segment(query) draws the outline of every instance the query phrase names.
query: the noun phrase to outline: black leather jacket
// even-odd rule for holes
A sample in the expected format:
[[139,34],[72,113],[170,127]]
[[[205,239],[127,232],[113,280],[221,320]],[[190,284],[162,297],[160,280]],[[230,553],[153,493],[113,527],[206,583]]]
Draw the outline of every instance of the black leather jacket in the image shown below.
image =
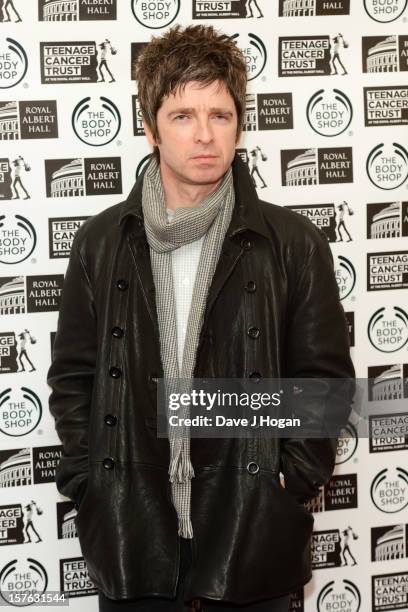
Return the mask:
[[[157,378],[162,376],[154,286],[141,206],[143,172],[126,200],[88,219],[75,235],[65,279],[52,360],[47,379],[52,389],[49,404],[64,451],[55,477],[58,490],[77,504],[76,523],[81,549],[94,585],[112,599],[155,596],[175,597],[180,555],[176,513],[171,500],[168,439],[156,435],[156,402]],[[232,166],[236,199],[235,208],[209,292],[196,360],[195,377],[302,377],[354,378],[346,321],[334,274],[332,254],[323,233],[304,217],[285,208],[259,200],[246,165],[236,153]],[[191,458],[195,473],[192,483],[193,564],[184,598],[202,597],[242,604],[284,595],[300,587],[311,579],[311,539],[314,517],[301,503],[318,494],[318,486],[328,481],[334,469],[336,439],[215,439],[191,438]],[[346,424],[351,404],[344,402],[342,417]],[[279,483],[279,470],[285,475],[286,488]],[[246,468],[251,461],[260,466],[258,471]]]

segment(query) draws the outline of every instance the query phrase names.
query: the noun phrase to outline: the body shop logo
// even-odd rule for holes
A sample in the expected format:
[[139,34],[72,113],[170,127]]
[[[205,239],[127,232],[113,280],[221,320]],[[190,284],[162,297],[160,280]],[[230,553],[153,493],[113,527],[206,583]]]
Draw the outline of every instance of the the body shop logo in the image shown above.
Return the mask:
[[383,512],[388,513],[393,513],[398,512],[405,508],[408,504],[408,472],[401,467],[397,466],[390,468],[385,468],[378,473],[373,480],[370,489],[370,493],[372,501],[377,508]]
[[[4,601],[14,606],[19,607],[27,606],[26,600],[23,599],[30,594],[35,602],[35,597],[43,593],[47,588],[48,582],[48,578],[46,570],[40,562],[30,557],[19,559],[14,559],[6,563],[3,567],[0,573],[0,595]],[[17,596],[20,596],[21,603],[16,603]]]
[[[372,612],[383,612],[395,610],[404,610],[408,609],[408,571],[397,572],[373,576],[371,577],[372,585]],[[392,559],[396,559],[393,555]]]
[[279,16],[288,17],[296,17],[325,16],[348,15],[350,12],[350,0],[323,1],[321,0],[310,0],[307,2],[295,4],[286,0],[279,0]]
[[132,0],[132,12],[137,21],[142,25],[152,29],[157,29],[165,27],[172,23],[179,13],[180,7],[180,0]]
[[341,429],[340,434],[337,441],[336,458],[336,465],[344,463],[351,459],[356,451],[358,443],[358,438],[356,429],[351,423],[347,423],[347,425]]
[[340,298],[342,300],[349,296],[353,290],[356,282],[356,273],[355,268],[351,261],[345,257],[341,255],[337,255],[336,259],[337,259],[335,267],[335,275],[338,287]]
[[299,186],[334,183],[347,183],[353,181],[352,155],[352,151],[351,147],[335,147],[337,148],[301,149],[297,149],[281,150],[281,177],[283,186]]
[[37,240],[35,228],[28,219],[20,215],[16,214],[14,215],[0,215],[0,263],[11,264],[20,263],[29,257],[35,248]]
[[390,238],[398,238],[408,236],[408,201],[395,201],[393,202],[375,203],[367,205],[367,238],[371,239]]
[[110,83],[115,81],[111,58],[117,54],[117,50],[107,38],[101,41],[40,42],[41,62],[41,82],[45,84],[52,84],[78,82],[92,83],[101,82]]
[[405,10],[407,6],[408,0],[364,0],[364,7],[367,14],[375,21],[383,23],[387,23],[395,20],[399,18]]
[[46,197],[70,197],[115,194],[122,193],[121,157],[93,157],[91,158],[59,159],[45,160],[46,186]]
[[292,92],[285,93],[257,94],[246,93],[246,101],[244,131],[268,130],[285,129],[293,129],[293,113]]
[[347,579],[334,580],[327,583],[321,590],[317,599],[317,612],[325,612],[337,610],[341,610],[343,612],[359,612],[361,604],[361,595],[359,589],[354,583]]
[[24,77],[27,71],[28,63],[26,52],[19,42],[11,38],[5,37],[7,38],[0,38],[0,88],[9,88],[18,84]]
[[69,257],[73,239],[77,231],[88,217],[64,217],[60,218],[49,218],[49,255],[50,259],[56,258]]
[[403,289],[408,288],[408,251],[396,251],[392,252],[367,253],[367,291],[398,289]]
[[389,73],[399,71],[407,71],[408,67],[408,56],[407,51],[408,39],[408,35],[391,35],[389,36],[371,36],[362,38],[363,72],[372,73]]
[[378,86],[376,87],[364,87],[364,103],[365,127],[373,126],[408,125],[408,87],[404,86]]
[[391,307],[382,307],[374,312],[369,321],[367,331],[370,342],[377,350],[384,352],[394,352],[404,347],[408,341],[408,314],[401,308],[397,306]]
[[13,437],[25,435],[34,430],[40,421],[42,414],[42,407],[41,402],[37,394],[27,387],[22,387],[17,390],[12,390],[10,387],[0,392],[0,431],[5,434]]
[[40,21],[58,21],[97,20],[111,20],[116,19],[117,7],[117,0],[84,0],[73,2],[59,2],[47,0],[38,0],[38,17]]
[[58,138],[57,107],[55,100],[43,100],[41,101],[16,101],[0,102],[0,139],[6,141],[21,139]]
[[344,55],[349,45],[340,32],[332,36],[327,35],[319,36],[311,36],[279,37],[279,76],[283,77],[287,76],[336,75],[342,75],[347,74]]
[[80,101],[76,106],[72,114],[72,125],[75,133],[80,140],[88,145],[97,146],[101,146],[109,143],[116,137],[120,129],[121,123],[121,119],[119,111],[115,104],[110,100],[103,96],[92,98],[88,96]]
[[385,190],[395,189],[403,185],[408,176],[408,151],[399,143],[394,142],[390,144],[381,143],[372,149],[367,158],[366,165],[367,174],[370,180],[375,186]]
[[136,168],[135,177],[137,179],[143,171],[145,167],[146,166],[147,166],[151,159],[151,154],[149,154],[144,157],[141,160],[138,164]]
[[261,9],[260,4],[265,0],[193,0],[193,19],[224,18],[253,18],[251,17],[261,18],[264,16]]
[[315,92],[308,102],[306,110],[307,117],[309,124],[315,132],[321,135],[330,137],[338,135],[345,131],[350,124],[353,114],[353,109],[350,99],[340,90],[334,88],[332,89],[321,89]]
[[267,59],[267,52],[264,44],[258,36],[252,33],[245,34],[237,33],[230,38],[237,44],[244,56],[246,64],[248,77],[248,81],[254,80],[256,78],[263,72]]

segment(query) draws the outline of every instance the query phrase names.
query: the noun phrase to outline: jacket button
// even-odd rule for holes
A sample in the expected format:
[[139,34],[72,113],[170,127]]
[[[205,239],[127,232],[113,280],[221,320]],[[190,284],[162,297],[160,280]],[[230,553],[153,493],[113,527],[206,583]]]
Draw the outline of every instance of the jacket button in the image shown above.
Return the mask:
[[138,219],[137,223],[138,227],[142,228],[143,226],[143,221],[142,219]]
[[246,286],[245,285],[245,290],[250,293],[255,292],[256,290],[256,285],[255,281],[251,281],[253,280],[249,281],[248,282]]
[[122,373],[120,368],[113,366],[112,366],[109,371],[111,377],[115,378],[119,378],[121,376],[121,372]]
[[117,417],[115,415],[107,414],[106,416],[105,414],[104,420],[105,424],[111,426],[115,425],[117,421]]
[[252,248],[252,244],[250,240],[246,238],[245,238],[241,240],[241,247],[245,249],[246,250],[248,250]]
[[258,338],[260,334],[260,330],[256,327],[252,326],[250,327],[249,327],[247,332],[250,337],[254,339]]
[[158,376],[155,374],[150,374],[149,377],[149,381],[154,384],[157,384],[158,380]]
[[255,371],[254,371],[249,374],[249,378],[254,379],[254,382],[259,382],[259,381],[262,377],[262,376],[259,372]]
[[247,471],[251,474],[256,474],[259,470],[259,466],[257,463],[253,462],[249,462],[247,466]]
[[119,279],[116,284],[117,288],[122,291],[126,290],[128,287],[128,283],[127,281],[123,279]]
[[106,457],[108,458],[104,458],[102,464],[105,469],[109,470],[113,469],[114,465],[114,460],[110,457]]
[[114,326],[112,329],[112,335],[117,338],[121,338],[123,336],[124,332],[125,331],[121,328],[117,326]]

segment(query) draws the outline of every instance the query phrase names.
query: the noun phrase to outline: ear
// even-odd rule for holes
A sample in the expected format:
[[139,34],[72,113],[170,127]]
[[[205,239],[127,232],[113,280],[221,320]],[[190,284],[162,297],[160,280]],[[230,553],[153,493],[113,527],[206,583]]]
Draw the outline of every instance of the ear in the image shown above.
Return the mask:
[[142,122],[144,131],[145,131],[146,137],[149,143],[152,147],[156,145],[157,144],[154,138],[151,130],[144,118],[142,118]]

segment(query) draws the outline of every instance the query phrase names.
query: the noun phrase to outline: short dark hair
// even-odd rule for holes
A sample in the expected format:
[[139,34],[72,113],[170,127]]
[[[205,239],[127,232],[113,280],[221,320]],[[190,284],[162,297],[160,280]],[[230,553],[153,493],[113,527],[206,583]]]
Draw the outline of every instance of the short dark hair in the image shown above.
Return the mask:
[[[183,28],[179,25],[173,26],[161,36],[153,37],[140,53],[135,66],[135,74],[138,85],[138,99],[143,118],[149,127],[156,141],[160,141],[157,126],[156,116],[164,97],[176,92],[179,88],[183,90],[188,82],[194,81],[201,82],[203,87],[215,81],[223,82],[234,101],[237,114],[237,140],[242,130],[245,116],[247,76],[245,57],[230,36],[218,31],[212,26],[200,24]],[[154,147],[155,155],[159,155],[158,148]]]

